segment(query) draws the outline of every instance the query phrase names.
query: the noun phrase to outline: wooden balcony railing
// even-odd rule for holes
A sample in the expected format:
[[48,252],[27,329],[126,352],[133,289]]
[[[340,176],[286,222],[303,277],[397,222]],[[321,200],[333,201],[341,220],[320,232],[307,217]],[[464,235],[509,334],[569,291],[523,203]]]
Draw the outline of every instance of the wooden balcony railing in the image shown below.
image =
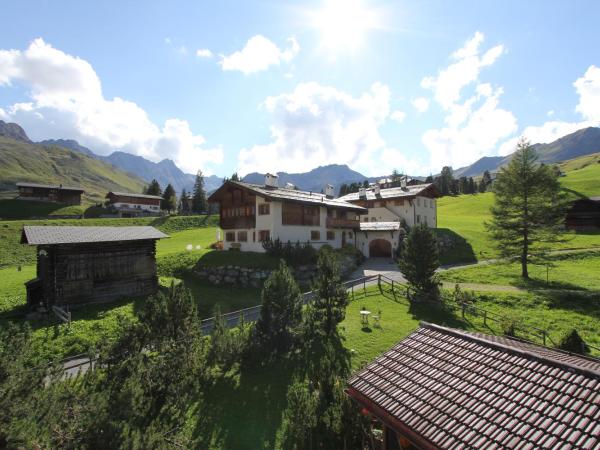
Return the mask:
[[238,217],[221,217],[220,222],[220,227],[225,230],[230,229],[246,229],[255,228],[256,224],[255,216],[242,216]]
[[358,229],[360,226],[360,221],[356,219],[347,219],[327,217],[326,224],[327,228],[345,228]]

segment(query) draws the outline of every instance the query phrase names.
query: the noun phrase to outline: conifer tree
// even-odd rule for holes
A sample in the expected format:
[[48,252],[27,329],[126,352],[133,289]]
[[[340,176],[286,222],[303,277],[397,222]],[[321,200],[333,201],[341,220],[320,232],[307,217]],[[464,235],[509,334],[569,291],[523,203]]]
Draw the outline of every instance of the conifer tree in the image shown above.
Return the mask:
[[156,179],[153,179],[147,187],[144,192],[147,195],[161,196],[162,194],[162,190],[160,186],[160,185]]
[[172,185],[168,184],[163,194],[162,207],[163,210],[170,212],[175,210],[177,205],[177,198],[176,193]]
[[439,267],[438,250],[435,238],[431,229],[424,224],[420,224],[412,227],[403,243],[403,247],[399,263],[400,270],[409,283],[415,290],[419,296],[436,294],[438,284],[436,275],[436,271]]
[[521,264],[521,274],[524,279],[529,278],[528,265],[531,249],[535,244],[540,251],[543,244],[565,240],[561,233],[563,228],[567,203],[566,195],[562,190],[557,176],[550,166],[538,164],[536,151],[527,140],[521,139],[517,145],[517,149],[508,166],[501,169],[494,184],[495,204],[491,209],[492,221],[486,225],[502,255],[506,257],[518,256]]
[[208,210],[208,203],[204,185],[204,178],[202,173],[199,169],[196,176],[192,200],[192,211],[197,214],[202,213],[206,213]]

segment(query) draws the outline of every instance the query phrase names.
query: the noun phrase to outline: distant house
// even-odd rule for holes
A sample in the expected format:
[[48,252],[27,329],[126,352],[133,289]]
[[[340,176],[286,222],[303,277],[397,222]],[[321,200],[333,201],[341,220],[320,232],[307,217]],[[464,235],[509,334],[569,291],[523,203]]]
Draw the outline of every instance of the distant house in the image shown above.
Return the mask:
[[397,187],[382,189],[377,185],[371,188],[362,188],[356,193],[351,193],[337,199],[367,208],[367,212],[360,214],[360,231],[357,235],[357,246],[366,257],[380,256],[391,257],[399,244],[400,228],[400,223],[404,222],[410,227],[422,223],[432,227],[437,227],[437,204],[436,199],[441,195],[434,184],[428,184],[408,185],[404,178],[401,186]]
[[380,448],[387,450],[414,449],[503,449],[600,449],[600,361],[593,359],[508,338],[461,331],[423,323],[419,328],[350,379],[346,391],[383,430],[383,444]]
[[160,204],[163,197],[157,196],[133,193],[115,192],[110,191],[106,196],[107,202],[107,207],[113,209],[118,213],[120,217],[133,217],[158,215],[160,212]]
[[264,186],[228,180],[208,198],[210,204],[219,204],[220,226],[224,231],[224,249],[236,248],[245,251],[264,252],[262,242],[269,239],[279,239],[284,242],[309,242],[317,248],[327,243],[336,249],[347,244],[355,245],[357,232],[360,225],[358,214],[366,214],[367,209],[333,197],[333,186],[327,185],[324,193],[301,191],[291,187],[279,187],[277,175],[266,174]]
[[69,187],[61,185],[47,185],[23,182],[16,183],[19,194],[18,199],[61,203],[69,205],[81,205],[81,196],[84,192],[84,189],[79,187]]
[[591,197],[579,199],[571,203],[569,210],[567,212],[565,224],[569,229],[596,229],[600,228],[600,197]]
[[169,237],[151,226],[123,227],[48,226],[24,226],[20,243],[37,246],[37,269],[36,278],[26,283],[28,305],[35,306],[42,304],[46,306],[63,305],[112,300],[126,296],[146,296],[156,292],[158,286],[156,270],[155,254],[156,240]]

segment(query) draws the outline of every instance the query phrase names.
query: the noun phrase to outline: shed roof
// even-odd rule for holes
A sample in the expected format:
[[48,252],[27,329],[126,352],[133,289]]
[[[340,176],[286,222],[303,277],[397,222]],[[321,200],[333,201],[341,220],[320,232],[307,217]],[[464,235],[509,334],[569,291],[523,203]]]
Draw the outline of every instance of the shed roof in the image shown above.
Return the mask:
[[327,206],[334,207],[361,212],[366,212],[366,209],[339,199],[329,198],[325,195],[320,193],[303,191],[291,188],[283,187],[272,187],[228,180],[216,191],[209,197],[209,201],[215,201],[223,188],[229,184],[233,184],[245,189],[249,190],[260,196],[273,200],[285,200],[318,206]]
[[392,231],[400,229],[400,222],[360,222],[360,231]]
[[507,338],[460,331],[423,323],[421,327],[358,373],[349,381],[348,394],[371,411],[388,425],[422,448],[597,448],[600,444],[600,361]]
[[351,193],[341,197],[337,200],[346,201],[373,200],[384,199],[404,198],[408,197],[411,198],[421,194],[428,190],[433,192],[435,197],[440,196],[434,184],[428,183],[429,184],[410,185],[405,188],[399,187],[380,189],[379,194],[376,194],[373,188],[366,189],[365,196],[360,196],[359,192]]
[[112,191],[108,192],[106,197],[107,197],[111,194],[113,194],[117,196],[123,196],[139,198],[155,199],[162,200],[162,197],[158,196],[143,194],[134,193],[118,192],[117,192]]
[[72,187],[60,185],[47,185],[34,183],[22,182],[17,182],[16,185],[18,187],[30,187],[35,188],[52,189],[69,191],[73,191],[84,192],[84,189],[80,187]]
[[149,226],[127,226],[123,227],[111,226],[24,226],[22,232],[21,243],[32,245],[48,245],[67,244],[90,243],[147,240],[155,240],[170,237],[153,227]]

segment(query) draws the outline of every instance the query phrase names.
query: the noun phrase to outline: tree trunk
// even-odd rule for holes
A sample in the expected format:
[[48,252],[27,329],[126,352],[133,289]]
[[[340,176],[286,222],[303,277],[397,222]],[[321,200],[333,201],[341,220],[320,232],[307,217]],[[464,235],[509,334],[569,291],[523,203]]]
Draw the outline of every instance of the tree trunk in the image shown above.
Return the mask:
[[524,242],[523,249],[521,257],[522,275],[522,278],[527,279],[529,279],[528,270],[528,263],[527,259],[528,251],[528,235],[526,232]]

